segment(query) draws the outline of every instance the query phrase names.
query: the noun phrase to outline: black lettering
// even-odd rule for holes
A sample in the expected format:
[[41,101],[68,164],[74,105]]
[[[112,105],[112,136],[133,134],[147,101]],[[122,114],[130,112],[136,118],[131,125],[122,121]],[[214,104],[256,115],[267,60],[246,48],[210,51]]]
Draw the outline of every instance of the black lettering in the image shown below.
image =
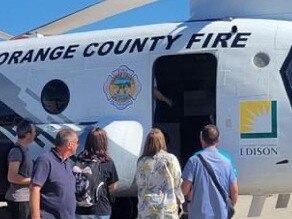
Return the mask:
[[206,34],[199,33],[197,34],[193,34],[186,47],[188,49],[192,47],[193,43],[198,42],[202,41],[201,40],[200,36],[201,37],[202,37]]
[[270,148],[267,148],[267,147],[263,149],[263,154],[266,155],[270,155],[271,153],[271,152]]
[[257,150],[253,149],[255,150],[254,155],[262,155],[262,149],[260,148],[255,149]]
[[67,59],[75,57],[74,56],[74,54],[71,54],[76,52],[76,48],[80,46],[76,44],[77,45],[70,45],[66,50],[64,54],[63,59]]
[[55,60],[61,57],[64,49],[66,48],[64,46],[60,46],[55,48],[51,51],[49,58],[52,60]]
[[143,51],[146,44],[149,38],[147,37],[146,39],[145,37],[142,43],[140,38],[135,39],[135,41],[134,41],[132,46],[129,52],[129,53],[133,53],[136,47],[138,52],[142,52]]
[[50,47],[46,49],[46,50],[42,48],[38,50],[37,54],[36,54],[34,59],[33,62],[39,61],[37,60],[39,59],[41,61],[45,61],[45,60],[47,57],[51,49]]
[[27,62],[31,62],[32,60],[32,58],[34,50],[30,49],[32,50],[29,50],[21,60],[20,63]]
[[[114,45],[114,42],[113,41],[109,41],[107,42],[106,42],[102,45],[98,51],[98,54],[101,56],[107,55],[112,49]],[[105,51],[104,49],[105,47]]]
[[8,58],[9,57],[9,53],[7,52],[3,52],[5,53],[0,54],[0,65],[4,64]]
[[277,148],[275,147],[268,147],[258,146],[260,147],[255,147],[241,148],[240,151],[240,155],[243,156],[264,156],[277,155],[278,153]]
[[214,34],[213,33],[209,33],[206,38],[202,46],[202,48],[204,48],[208,47],[208,45],[210,41]]
[[[238,33],[235,37],[231,45],[232,48],[244,48],[246,45],[247,40],[248,40],[250,35],[252,34],[250,33]],[[240,44],[241,43],[243,44]]]
[[278,154],[277,148],[273,148],[272,146],[271,150],[271,154],[276,155]]
[[130,42],[131,44],[132,39],[131,39],[127,40],[127,41],[123,47],[124,48],[120,48],[122,43],[123,43],[123,40],[118,41],[118,42],[114,50],[114,53],[118,55],[122,54],[126,51],[129,46]]
[[88,45],[85,49],[83,53],[84,58],[85,57],[89,57],[92,56],[95,52],[93,50],[89,52],[88,50],[92,48],[90,47],[94,47],[95,48],[99,46],[99,44],[97,43],[92,43]]
[[172,35],[168,35],[167,37],[168,41],[166,48],[166,50],[172,49],[171,48],[172,46],[175,41],[183,35],[181,34],[178,35],[174,37]]
[[217,47],[219,43],[221,43],[221,47],[224,48],[228,47],[227,46],[227,40],[229,40],[231,38],[232,34],[230,33],[218,33],[217,37],[216,37],[214,42],[212,46],[212,48],[216,48]]
[[151,39],[153,42],[150,48],[150,51],[153,51],[155,48],[159,40],[163,40],[165,37],[166,36],[155,36],[157,37],[152,37]]
[[246,155],[253,155],[253,150],[250,148],[246,148]]
[[8,64],[12,64],[11,63],[13,60],[14,64],[17,64],[19,59],[19,57],[24,53],[21,51],[16,51],[14,52],[13,52],[8,62]]

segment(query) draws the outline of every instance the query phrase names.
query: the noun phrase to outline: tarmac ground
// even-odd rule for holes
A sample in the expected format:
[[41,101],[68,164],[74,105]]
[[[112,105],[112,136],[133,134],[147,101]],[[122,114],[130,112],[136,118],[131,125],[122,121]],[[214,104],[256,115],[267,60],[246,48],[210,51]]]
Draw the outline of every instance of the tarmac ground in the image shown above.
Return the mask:
[[[277,195],[272,195],[268,197],[267,197],[260,217],[251,217],[255,219],[292,219],[292,201],[290,202],[289,203],[287,208],[279,209],[275,208],[277,200]],[[239,199],[237,204],[235,208],[236,209],[236,213],[233,219],[251,219],[252,218],[250,217],[248,217],[249,206],[250,206],[252,200],[252,196],[239,196]],[[0,203],[0,207],[5,205],[5,203],[1,202]]]
[[252,196],[239,196],[239,199],[237,204],[235,208],[236,209],[236,213],[234,217],[234,219],[248,219],[252,218],[257,219],[292,219],[292,201],[290,201],[287,207],[287,208],[276,209],[277,195],[272,195],[268,197],[267,197],[260,217],[247,217],[248,215],[250,205],[252,200]]

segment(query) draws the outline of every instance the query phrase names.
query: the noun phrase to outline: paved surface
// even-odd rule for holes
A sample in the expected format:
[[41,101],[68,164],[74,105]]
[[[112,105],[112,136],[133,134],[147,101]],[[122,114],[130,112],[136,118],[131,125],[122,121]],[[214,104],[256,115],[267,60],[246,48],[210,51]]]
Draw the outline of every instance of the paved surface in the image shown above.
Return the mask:
[[[276,201],[277,201],[277,197],[278,196],[274,195],[267,198],[265,203],[264,208],[260,217],[252,217],[255,219],[292,219],[292,199],[289,203],[288,207],[284,209],[275,209]],[[239,199],[238,203],[236,206],[236,214],[233,219],[252,219],[247,217],[249,209],[249,208],[252,198],[251,196],[240,196]],[[0,206],[2,206],[5,204],[0,202]]]
[[[290,201],[287,208],[283,209],[277,209],[275,208],[277,200],[277,195],[274,195],[267,198],[266,199],[262,213],[260,217],[253,217],[252,218],[257,219],[292,219],[292,198]],[[251,196],[239,196],[238,205],[237,203],[236,210],[236,214],[233,219],[251,219],[251,218],[251,217],[247,217],[252,198]]]

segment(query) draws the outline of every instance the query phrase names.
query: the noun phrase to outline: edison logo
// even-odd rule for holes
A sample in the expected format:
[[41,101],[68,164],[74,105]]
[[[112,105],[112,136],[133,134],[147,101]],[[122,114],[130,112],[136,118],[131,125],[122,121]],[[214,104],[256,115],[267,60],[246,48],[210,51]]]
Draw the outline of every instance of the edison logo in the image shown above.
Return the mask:
[[242,139],[257,138],[277,138],[277,101],[267,101],[244,101],[240,103],[240,133]]

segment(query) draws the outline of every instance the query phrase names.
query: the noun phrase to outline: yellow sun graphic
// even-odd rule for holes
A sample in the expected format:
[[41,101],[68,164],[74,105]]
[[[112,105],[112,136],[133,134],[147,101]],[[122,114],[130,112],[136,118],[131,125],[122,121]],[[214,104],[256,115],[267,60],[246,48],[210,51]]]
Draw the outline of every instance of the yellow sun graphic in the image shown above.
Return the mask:
[[245,102],[242,102],[240,105],[240,110],[241,108],[240,115],[240,132],[243,133],[248,133],[252,132],[257,118],[258,117],[262,115],[270,113],[271,109],[271,101],[249,101]]

